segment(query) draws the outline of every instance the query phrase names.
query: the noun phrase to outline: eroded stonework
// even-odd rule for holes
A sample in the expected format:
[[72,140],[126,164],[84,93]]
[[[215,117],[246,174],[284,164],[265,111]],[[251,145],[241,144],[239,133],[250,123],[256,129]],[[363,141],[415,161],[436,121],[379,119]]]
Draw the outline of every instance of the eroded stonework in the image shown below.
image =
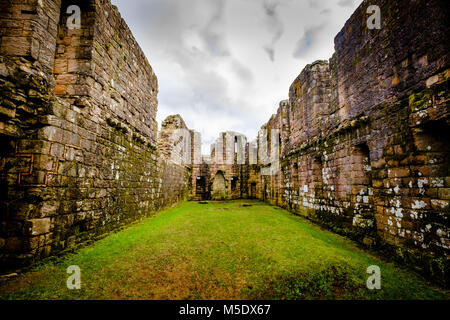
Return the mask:
[[[158,83],[150,65],[116,8],[106,0],[76,1],[11,1],[1,0],[0,86],[1,91],[0,124],[0,137],[2,145],[0,169],[0,256],[2,269],[26,265],[43,257],[67,251],[120,227],[187,198],[190,190],[191,169],[164,156],[158,149],[157,126],[156,122]],[[79,5],[82,13],[80,29],[68,29],[66,12],[69,5]]]
[[[248,198],[260,199],[282,207],[385,253],[444,286],[448,286],[450,238],[449,105],[449,8],[445,0],[390,1],[380,0],[364,1],[335,38],[335,53],[329,61],[317,61],[305,67],[289,89],[289,99],[281,102],[277,111],[261,129],[254,142],[234,131],[221,133],[208,156],[201,156],[201,134],[188,129],[180,115],[170,116],[164,121],[158,134],[156,120],[158,83],[151,67],[116,8],[107,0],[73,1],[49,1],[0,0],[1,41],[0,46],[0,137],[2,145],[0,168],[0,257],[3,267],[18,267],[49,255],[61,253],[184,199],[217,200]],[[76,3],[82,8],[82,29],[68,30],[66,9]],[[382,29],[368,29],[366,10],[372,4],[381,8]]]
[[193,163],[193,182],[192,198],[199,200],[205,200],[209,199],[216,200],[249,198],[249,192],[247,186],[247,177],[249,168],[248,163],[248,157],[246,157],[248,148],[247,139],[244,135],[236,132],[229,131],[221,133],[216,141],[211,147],[211,152],[210,156],[203,156],[200,163],[198,162]]

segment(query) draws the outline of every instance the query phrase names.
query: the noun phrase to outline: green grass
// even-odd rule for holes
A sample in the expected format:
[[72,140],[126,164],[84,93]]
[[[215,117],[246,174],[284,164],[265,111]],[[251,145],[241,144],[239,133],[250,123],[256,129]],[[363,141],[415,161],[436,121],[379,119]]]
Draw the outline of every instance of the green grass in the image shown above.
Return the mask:
[[[57,262],[43,264],[13,280],[0,284],[0,299],[449,299],[449,293],[432,287],[414,273],[384,261],[358,248],[354,242],[325,230],[284,210],[255,201],[202,203],[189,202],[167,210],[117,233],[107,237]],[[71,265],[78,265],[81,269],[82,290],[68,290],[66,286],[67,267]],[[378,265],[381,269],[381,290],[368,290],[366,286],[367,275],[366,270],[369,265]],[[248,203],[252,206],[242,206]]]

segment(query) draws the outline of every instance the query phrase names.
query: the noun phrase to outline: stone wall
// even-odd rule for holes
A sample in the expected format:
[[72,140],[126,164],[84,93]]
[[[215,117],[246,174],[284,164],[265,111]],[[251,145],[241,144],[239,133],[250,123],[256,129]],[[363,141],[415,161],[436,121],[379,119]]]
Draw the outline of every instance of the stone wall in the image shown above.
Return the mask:
[[[76,1],[5,1],[1,0],[0,86],[1,90],[0,137],[2,144],[0,171],[0,256],[2,269],[18,267],[46,256],[64,252],[113,230],[187,198],[190,189],[191,169],[159,155],[156,120],[158,83],[150,65],[115,7],[108,0]],[[81,7],[81,29],[68,29],[66,23],[68,3]]]
[[[375,1],[364,1],[348,21],[335,40],[336,51],[330,61],[318,61],[306,67],[290,87],[287,111],[283,105],[263,128],[262,132],[278,129],[281,133],[281,171],[271,176],[263,176],[261,180],[262,198],[289,209],[372,247],[380,248],[395,258],[422,272],[442,285],[448,285],[450,234],[448,218],[450,213],[449,130],[449,35],[447,31],[448,7],[444,1]],[[378,5],[381,9],[382,25],[380,30],[369,30],[365,22],[368,17],[366,10],[369,5]]]
[[[64,252],[181,200],[258,198],[288,209],[373,248],[378,249],[448,287],[450,238],[448,218],[450,212],[449,87],[449,38],[447,23],[449,10],[445,0],[365,0],[335,38],[335,53],[329,61],[317,61],[305,67],[289,89],[289,99],[281,102],[277,111],[261,129],[256,140],[247,143],[247,137],[235,132],[221,132],[209,156],[200,156],[201,140],[199,133],[188,129],[180,115],[170,116],[163,123],[158,137],[156,120],[158,83],[151,67],[116,8],[107,0],[74,1],[22,0],[0,0],[0,141],[0,257],[2,268],[19,266],[49,255]],[[368,30],[366,22],[368,5],[381,7],[382,29]],[[67,6],[76,4],[81,8],[81,28],[67,28]]]
[[56,42],[57,26],[59,19],[59,1],[12,1],[0,0],[0,7],[0,89],[2,93],[0,111],[0,134],[17,137],[30,135],[36,129],[38,116],[46,113],[52,96],[50,92],[54,85],[54,78],[49,74],[53,67]]
[[186,166],[191,168],[193,164],[197,164],[201,163],[201,137],[200,133],[193,130],[189,130],[181,116],[178,114],[167,117],[162,123],[158,141],[158,147],[162,157],[177,164]]
[[207,157],[203,157],[202,161],[193,163],[192,184],[192,198],[198,200],[203,200],[210,199],[215,200],[236,199],[247,198],[249,194],[248,177],[249,166],[247,137],[239,133],[230,131],[220,133],[219,137],[211,147],[211,155]]

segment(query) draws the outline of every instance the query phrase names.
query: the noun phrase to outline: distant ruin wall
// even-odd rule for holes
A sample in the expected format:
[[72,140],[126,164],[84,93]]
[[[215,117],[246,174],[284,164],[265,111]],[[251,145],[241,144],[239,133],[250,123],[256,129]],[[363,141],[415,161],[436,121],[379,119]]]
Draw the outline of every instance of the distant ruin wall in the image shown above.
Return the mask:
[[[1,1],[0,86],[1,91],[0,124],[0,137],[2,145],[0,168],[0,257],[2,269],[22,266],[43,257],[70,250],[88,240],[95,239],[110,231],[184,199],[189,194],[191,169],[161,157],[157,147],[157,126],[156,122],[158,83],[151,67],[118,11],[108,0],[76,1]],[[81,29],[67,28],[67,7],[76,4],[81,8]]]
[[[402,1],[370,0],[362,3],[335,39],[336,52],[330,61],[319,61],[307,66],[291,86],[288,108],[281,106],[276,115],[267,123],[266,128],[279,129],[283,138],[281,150],[282,164],[279,173],[273,176],[261,176],[262,198],[298,213],[371,246],[383,249],[397,259],[422,272],[439,283],[448,286],[450,241],[449,218],[450,212],[449,91],[448,78],[450,74],[448,21],[449,11],[446,1]],[[366,12],[369,5],[378,5],[381,9],[382,24],[380,29],[369,30],[365,22],[369,16]]]
[[242,134],[231,131],[219,133],[219,137],[211,147],[212,149],[211,156],[203,158],[202,162],[193,162],[192,173],[192,198],[196,200],[227,200],[248,198],[250,190],[249,183],[249,172],[250,168],[249,164],[248,153],[247,138]]

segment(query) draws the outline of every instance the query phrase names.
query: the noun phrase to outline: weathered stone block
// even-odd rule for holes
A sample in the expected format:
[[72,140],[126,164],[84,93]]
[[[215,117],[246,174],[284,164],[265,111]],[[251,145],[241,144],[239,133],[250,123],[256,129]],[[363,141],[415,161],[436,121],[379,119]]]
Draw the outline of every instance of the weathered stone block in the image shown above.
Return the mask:
[[31,39],[26,37],[14,36],[15,37],[7,36],[2,37],[2,42],[0,52],[2,55],[21,56],[27,56],[31,54]]
[[6,244],[4,247],[4,249],[8,252],[20,252],[22,249],[22,244],[23,242],[21,238],[17,237],[11,237],[6,239]]
[[46,233],[50,232],[51,222],[50,218],[44,218],[42,219],[32,219],[28,221],[27,220],[29,230],[31,235],[35,236],[38,235],[46,234]]
[[439,188],[438,191],[438,195],[439,199],[448,200],[450,200],[450,188]]

